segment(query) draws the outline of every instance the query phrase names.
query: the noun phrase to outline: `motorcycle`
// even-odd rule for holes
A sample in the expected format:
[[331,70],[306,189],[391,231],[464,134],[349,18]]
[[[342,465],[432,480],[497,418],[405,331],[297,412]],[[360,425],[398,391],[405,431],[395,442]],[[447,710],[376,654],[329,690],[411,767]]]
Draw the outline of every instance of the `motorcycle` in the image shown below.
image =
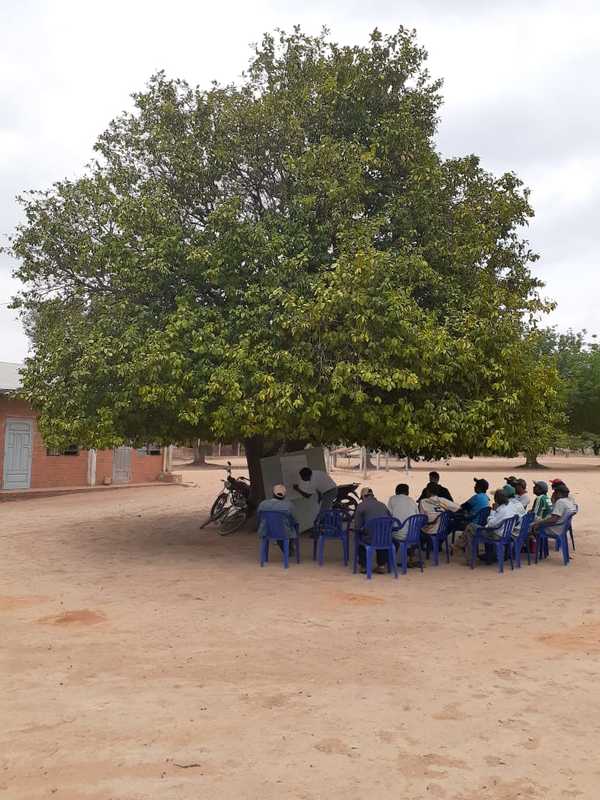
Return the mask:
[[232,533],[241,528],[248,518],[251,510],[249,501],[250,495],[249,479],[244,476],[232,477],[232,464],[228,460],[226,468],[226,478],[222,480],[224,487],[213,503],[208,520],[200,527],[203,528],[212,522],[217,525],[217,532],[224,536]]
[[348,484],[338,485],[337,490],[337,495],[332,506],[333,509],[339,509],[344,511],[351,517],[353,517],[357,506],[360,501],[359,497],[356,491],[360,485],[359,483],[352,483]]

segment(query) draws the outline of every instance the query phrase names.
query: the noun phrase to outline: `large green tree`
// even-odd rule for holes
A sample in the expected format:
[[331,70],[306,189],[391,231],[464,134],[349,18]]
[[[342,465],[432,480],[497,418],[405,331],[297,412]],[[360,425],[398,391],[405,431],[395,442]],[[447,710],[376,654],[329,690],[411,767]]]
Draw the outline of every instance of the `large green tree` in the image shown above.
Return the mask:
[[[118,117],[96,143],[97,158],[82,177],[24,197],[25,220],[11,243],[24,289],[17,300],[29,322],[34,351],[25,368],[25,391],[42,413],[41,426],[48,441],[73,441],[101,447],[128,440],[244,439],[256,492],[261,492],[256,459],[283,442],[351,442],[425,456],[480,452],[513,453],[523,447],[517,419],[531,403],[531,378],[517,366],[533,317],[545,308],[528,265],[536,258],[519,232],[532,214],[526,189],[512,172],[496,177],[485,171],[475,156],[444,160],[435,148],[441,83],[430,78],[414,33],[401,28],[390,36],[374,31],[367,46],[339,46],[325,32],[314,38],[299,31],[264,36],[239,84],[200,89],[158,73],[134,99],[135,109]],[[552,387],[556,375],[539,363],[538,385]]]
[[559,442],[571,447],[592,447],[597,455],[600,451],[600,347],[594,337],[589,338],[586,331],[561,333],[553,328],[543,330],[542,343],[544,353],[553,357],[562,381],[561,391],[566,415],[566,424]]

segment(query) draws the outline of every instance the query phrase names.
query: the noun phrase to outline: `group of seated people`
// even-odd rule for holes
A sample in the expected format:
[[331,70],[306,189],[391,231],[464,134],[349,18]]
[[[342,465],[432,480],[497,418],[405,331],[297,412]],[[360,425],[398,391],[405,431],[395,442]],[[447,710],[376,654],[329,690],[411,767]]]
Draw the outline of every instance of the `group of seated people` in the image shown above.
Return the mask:
[[[423,539],[438,532],[443,512],[451,512],[453,530],[460,532],[454,546],[458,550],[463,549],[467,560],[471,551],[471,543],[477,529],[481,512],[490,507],[489,482],[482,478],[474,478],[474,494],[462,503],[456,503],[448,489],[441,485],[439,472],[433,471],[429,473],[429,481],[416,501],[411,496],[407,483],[399,483],[387,504],[377,499],[371,487],[363,487],[352,522],[353,531],[362,533],[363,541],[368,542],[366,527],[371,520],[382,517],[392,517],[402,525],[412,516],[419,514],[427,516],[427,522],[421,529]],[[561,531],[561,526],[567,514],[577,510],[577,506],[565,482],[558,478],[551,481],[552,494],[549,498],[549,484],[542,480],[533,482],[534,501],[531,508],[536,518],[530,529],[533,537],[541,527],[549,537],[557,537]],[[506,520],[514,517],[523,518],[532,503],[527,491],[527,481],[513,476],[508,476],[503,487],[495,491],[488,519],[485,523],[486,534],[491,538],[500,537],[499,527]],[[336,485],[327,474],[310,470],[303,471],[300,484],[293,485],[304,497],[317,490],[322,503],[321,511],[332,507]],[[290,515],[288,536],[295,539],[296,533],[293,524],[295,513],[293,502],[286,497],[286,487],[282,484],[273,487],[272,497],[263,501],[258,508],[259,516],[261,511],[283,511]],[[378,550],[376,572],[385,572],[387,564],[387,553]],[[364,547],[359,547],[359,559],[362,571],[366,570],[366,556]],[[405,527],[394,533],[394,539],[399,542],[407,536]],[[519,521],[513,529],[513,536],[519,535]],[[290,554],[293,550],[293,542],[290,542]]]
[[[428,521],[421,530],[424,544],[427,536],[438,532],[443,512],[452,512],[452,530],[462,532],[454,544],[457,550],[463,549],[468,562],[473,538],[479,526],[478,519],[482,510],[490,507],[489,482],[482,478],[474,478],[474,494],[461,504],[456,503],[447,488],[441,485],[439,473],[434,471],[429,474],[429,481],[416,501],[410,497],[408,484],[402,483],[396,486],[395,495],[389,498],[387,505],[376,499],[371,489],[363,488],[354,519],[354,530],[362,530],[371,519],[388,515],[394,517],[402,524],[410,517],[417,514],[425,515]],[[567,514],[577,510],[577,506],[566,484],[560,478],[551,481],[552,497],[548,496],[549,486],[545,481],[535,481],[533,485],[534,502],[531,509],[536,517],[530,530],[532,537],[542,527],[548,536],[556,538],[561,532],[561,525]],[[514,476],[508,476],[503,487],[495,491],[489,515],[485,524],[486,534],[491,538],[499,538],[501,534],[500,527],[505,520],[519,517],[512,532],[515,537],[519,535],[520,521],[529,509],[531,501],[527,491],[527,482]],[[386,570],[387,556],[384,552],[379,552],[377,571],[382,572]],[[359,552],[361,569],[365,569],[365,553],[362,547]],[[406,531],[401,530],[393,534],[396,541],[406,537]]]

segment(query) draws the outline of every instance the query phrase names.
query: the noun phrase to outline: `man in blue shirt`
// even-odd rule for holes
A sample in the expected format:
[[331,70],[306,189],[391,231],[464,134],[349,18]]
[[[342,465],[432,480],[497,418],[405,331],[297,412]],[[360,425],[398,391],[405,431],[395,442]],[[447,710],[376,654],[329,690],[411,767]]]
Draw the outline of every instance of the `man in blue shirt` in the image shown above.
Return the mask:
[[[297,522],[294,505],[286,496],[287,490],[283,484],[273,485],[272,494],[272,498],[263,500],[258,506],[257,513],[260,520],[260,513],[264,511],[272,511],[283,512],[291,516],[291,520],[286,518],[284,525],[284,530],[290,540],[289,555],[295,555],[294,540],[297,536],[296,528],[292,525],[292,520]],[[259,536],[263,537],[266,533],[264,520],[261,519],[258,530]],[[277,540],[279,547],[283,550],[283,540]]]
[[489,507],[490,503],[487,493],[489,488],[489,484],[487,480],[474,478],[475,486],[475,492],[468,500],[461,504],[461,510],[454,515],[453,525],[455,531],[461,531],[465,529],[466,525],[474,521],[478,513],[485,508]]
[[465,518],[466,522],[470,522],[474,520],[475,516],[483,509],[489,507],[490,503],[487,493],[489,489],[489,484],[487,480],[474,478],[474,488],[475,492],[462,506],[465,513]]

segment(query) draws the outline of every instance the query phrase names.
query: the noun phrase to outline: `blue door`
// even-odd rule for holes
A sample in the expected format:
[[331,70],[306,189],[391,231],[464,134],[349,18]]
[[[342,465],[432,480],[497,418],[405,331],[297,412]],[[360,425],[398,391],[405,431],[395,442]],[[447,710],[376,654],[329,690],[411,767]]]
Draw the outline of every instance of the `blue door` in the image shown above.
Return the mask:
[[6,423],[5,438],[3,489],[25,489],[30,488],[31,478],[33,425],[31,420],[9,418]]

